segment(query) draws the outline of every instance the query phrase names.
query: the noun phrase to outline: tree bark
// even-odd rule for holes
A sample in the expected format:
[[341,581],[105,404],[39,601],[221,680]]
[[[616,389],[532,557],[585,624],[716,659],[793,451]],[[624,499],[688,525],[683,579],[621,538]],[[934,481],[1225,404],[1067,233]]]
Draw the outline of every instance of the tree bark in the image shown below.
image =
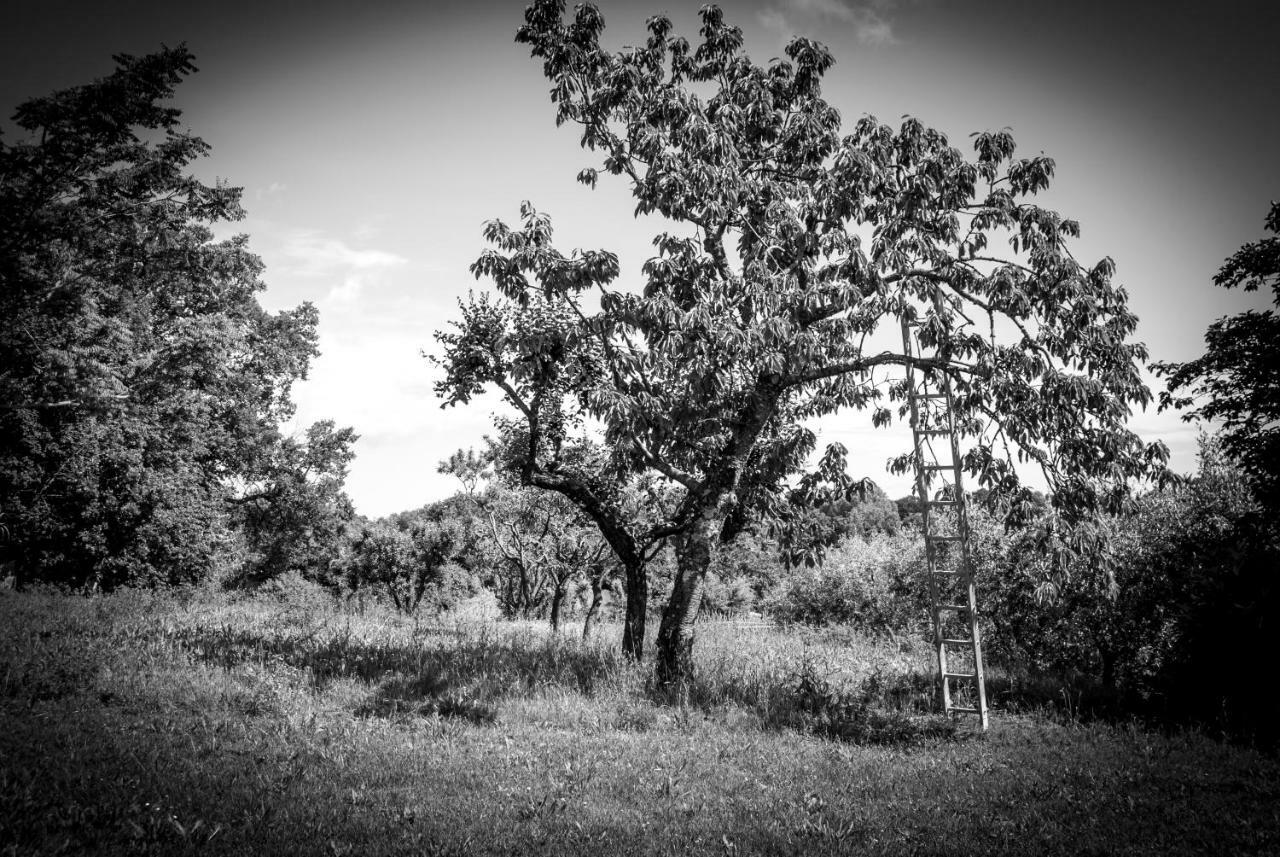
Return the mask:
[[554,583],[554,588],[550,610],[550,623],[553,633],[558,633],[560,628],[561,618],[561,612],[567,586],[568,578],[561,579],[557,578]]
[[596,618],[602,603],[604,586],[604,571],[598,571],[591,576],[591,601],[584,619],[582,640],[589,640],[593,630]]
[[625,612],[622,646],[623,655],[638,661],[642,659],[646,628],[648,601],[648,591],[647,564],[641,551],[637,557],[630,557],[624,564]]
[[696,521],[677,543],[677,571],[669,601],[664,609],[657,639],[657,658],[655,668],[655,677],[660,687],[671,687],[692,678],[692,654],[695,635],[694,627],[700,607],[703,584],[710,563],[713,540],[719,535],[714,517],[709,510],[703,510]]
[[615,590],[609,581],[611,566],[601,558],[604,549],[600,549],[589,566],[588,580],[590,585],[591,599],[584,620],[582,639],[585,641],[589,639],[594,629],[603,601],[603,593],[606,589]]

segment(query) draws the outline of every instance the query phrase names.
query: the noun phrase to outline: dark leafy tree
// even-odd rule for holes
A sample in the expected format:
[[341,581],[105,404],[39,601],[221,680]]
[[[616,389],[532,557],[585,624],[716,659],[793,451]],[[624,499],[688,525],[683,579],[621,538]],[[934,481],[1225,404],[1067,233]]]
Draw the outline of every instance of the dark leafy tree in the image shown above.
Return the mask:
[[992,624],[985,640],[992,654],[1008,666],[1095,677],[1129,708],[1175,722],[1196,722],[1235,736],[1274,744],[1280,737],[1280,704],[1257,675],[1256,661],[1240,653],[1267,649],[1277,632],[1280,592],[1275,571],[1280,565],[1280,540],[1268,517],[1261,514],[1244,475],[1215,438],[1201,437],[1199,470],[1192,478],[1138,495],[1123,513],[1099,521],[1109,530],[1107,563],[1078,557],[1070,571],[1071,585],[1063,588],[1051,565],[1052,550],[1044,543],[1050,532],[1038,522],[1009,533],[981,515],[978,557],[984,579],[984,617]]
[[452,528],[428,521],[417,521],[407,529],[402,529],[387,520],[362,524],[352,539],[345,561],[347,585],[354,593],[368,587],[383,590],[398,610],[408,614],[414,613],[431,590],[448,586],[447,569],[454,546],[455,535]]
[[356,436],[350,428],[337,429],[332,421],[320,421],[307,428],[305,443],[293,438],[281,438],[261,460],[256,480],[245,492],[232,498],[233,511],[232,520],[244,537],[249,554],[237,578],[244,582],[260,582],[293,570],[310,579],[332,583],[330,573],[355,510],[342,489]]
[[[619,261],[607,251],[557,251],[549,219],[526,203],[519,228],[491,221],[484,234],[492,244],[471,270],[493,280],[500,297],[467,302],[457,332],[442,336],[447,376],[439,389],[449,402],[463,402],[490,384],[501,390],[520,416],[523,480],[564,494],[595,522],[611,545],[668,537],[676,548],[677,568],[658,634],[657,680],[668,685],[689,675],[700,594],[714,548],[764,520],[785,520],[795,505],[819,505],[851,491],[843,447],[830,445],[813,471],[805,472],[816,447],[810,421],[848,409],[869,411],[874,425],[888,424],[902,400],[905,354],[866,345],[881,323],[918,322],[920,337],[938,356],[915,360],[919,371],[952,377],[958,424],[967,440],[964,464],[976,484],[1007,496],[1022,492],[1013,459],[1019,455],[1042,466],[1065,520],[1121,504],[1130,479],[1164,465],[1165,449],[1146,445],[1124,426],[1131,408],[1151,400],[1138,371],[1146,349],[1128,340],[1136,325],[1108,259],[1084,268],[1067,248],[1079,225],[1032,202],[1055,171],[1050,157],[1015,158],[1009,132],[978,133],[970,161],[940,133],[909,117],[896,129],[864,116],[842,137],[838,112],[821,98],[820,82],[834,60],[824,47],[806,38],[792,39],[783,58],[758,67],[744,54],[742,34],[713,6],[704,6],[698,45],[674,34],[668,17],[651,17],[645,43],[614,53],[599,44],[604,21],[596,7],[582,4],[567,22],[559,0],[537,0],[516,36],[542,61],[559,122],[579,125],[583,146],[603,159],[578,177],[592,187],[603,171],[630,184],[638,214],[661,214],[675,229],[658,235],[639,294],[613,289]],[[615,486],[637,472],[669,485],[677,501],[637,534],[602,481]],[[602,425],[609,468],[586,471],[566,463],[576,434],[589,419]],[[992,249],[1005,239],[1011,253]]]
[[[1183,419],[1221,422],[1221,443],[1225,452],[1236,460],[1249,477],[1260,500],[1273,510],[1280,510],[1280,317],[1271,310],[1249,311],[1211,323],[1205,335],[1206,354],[1188,363],[1156,363],[1157,371],[1167,376],[1167,391],[1161,395],[1161,407],[1193,407],[1185,413]],[[1214,278],[1214,285],[1251,291],[1271,289],[1275,306],[1280,307],[1280,203],[1272,203],[1264,225],[1273,236],[1245,245],[1226,261]]]
[[22,582],[40,579],[78,587],[191,580],[208,573],[228,535],[228,503],[239,480],[252,479],[281,440],[277,426],[292,413],[290,390],[316,353],[316,310],[308,304],[277,314],[266,313],[256,300],[263,265],[242,236],[215,242],[209,226],[242,217],[239,189],[202,183],[187,171],[209,146],[179,127],[179,111],[164,103],[193,68],[190,52],[181,47],[142,57],[118,56],[116,71],[102,80],[24,103],[13,116],[22,139],[0,145],[0,532],[0,565]]

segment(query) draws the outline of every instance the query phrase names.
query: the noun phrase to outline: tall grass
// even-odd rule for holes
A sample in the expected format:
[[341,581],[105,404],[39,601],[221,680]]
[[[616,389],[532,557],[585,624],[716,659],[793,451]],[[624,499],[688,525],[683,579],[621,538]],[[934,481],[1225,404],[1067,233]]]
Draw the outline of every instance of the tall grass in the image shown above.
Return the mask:
[[1280,795],[1275,759],[1192,735],[1154,735],[1141,730],[1004,715],[984,741],[933,714],[928,648],[844,630],[783,629],[718,621],[699,624],[695,677],[676,691],[659,693],[648,684],[649,664],[632,664],[617,652],[618,628],[605,626],[589,642],[533,624],[505,623],[466,613],[414,620],[370,605],[361,610],[296,586],[254,599],[198,590],[168,595],[132,592],[92,599],[0,591],[0,854],[91,853],[123,854],[824,853],[935,853],[960,843],[959,853],[1192,853],[1209,848],[1263,854],[1280,842],[1273,801]]

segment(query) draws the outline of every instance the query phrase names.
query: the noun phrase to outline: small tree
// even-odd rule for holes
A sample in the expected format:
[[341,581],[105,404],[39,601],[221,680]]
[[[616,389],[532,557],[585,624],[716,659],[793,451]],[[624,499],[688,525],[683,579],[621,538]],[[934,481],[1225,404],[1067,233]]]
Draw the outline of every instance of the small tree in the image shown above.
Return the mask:
[[[591,586],[604,585],[603,553],[607,546],[579,509],[562,496],[533,491],[509,483],[507,475],[495,479],[490,464],[502,454],[499,445],[491,442],[487,453],[458,450],[438,467],[439,472],[457,476],[476,515],[484,520],[493,560],[490,571],[500,609],[508,616],[547,616],[554,631],[559,631],[565,603],[575,581],[591,579]],[[598,609],[599,589],[592,605]]]
[[[1010,456],[1019,454],[1044,468],[1057,505],[1069,518],[1121,503],[1129,479],[1162,465],[1167,451],[1143,443],[1123,425],[1132,407],[1151,400],[1138,371],[1146,349],[1126,341],[1137,325],[1108,258],[1087,269],[1066,248],[1079,225],[1029,201],[1049,184],[1055,164],[1045,156],[1015,160],[1013,138],[1005,131],[975,135],[976,160],[969,161],[940,133],[908,118],[897,130],[865,116],[842,138],[839,113],[821,98],[820,80],[834,60],[824,47],[806,38],[792,39],[783,58],[758,67],[742,51],[742,33],[713,6],[703,7],[699,45],[675,35],[666,16],[650,17],[645,44],[613,54],[599,44],[605,21],[595,6],[582,5],[568,22],[560,0],[536,0],[516,35],[543,63],[558,121],[580,125],[583,146],[603,157],[578,178],[593,187],[602,171],[630,184],[638,214],[659,213],[679,230],[658,234],[641,293],[616,292],[617,257],[604,251],[556,251],[549,218],[525,203],[518,229],[493,220],[484,230],[492,245],[471,270],[493,280],[502,300],[473,299],[464,306],[457,333],[443,334],[446,402],[464,402],[488,384],[499,388],[519,414],[524,483],[563,493],[594,520],[615,550],[662,537],[673,540],[678,566],[658,634],[657,679],[667,684],[688,676],[702,587],[716,542],[727,542],[759,520],[785,518],[792,504],[816,505],[851,491],[843,446],[830,445],[814,472],[804,472],[816,445],[809,421],[848,409],[870,411],[873,424],[888,424],[902,395],[906,354],[868,349],[868,339],[883,323],[918,322],[920,339],[938,355],[913,361],[921,372],[953,379],[959,428],[969,439],[964,465],[978,484],[1006,496],[1023,491]],[[663,482],[677,500],[635,535],[611,489],[641,472]],[[609,477],[565,465],[572,436],[590,419],[603,426]],[[1013,253],[991,250],[1006,237]]]
[[363,524],[353,538],[346,562],[348,585],[355,592],[369,585],[383,588],[397,609],[408,614],[414,613],[431,587],[445,583],[444,575],[454,543],[454,535],[449,528],[430,522],[418,522],[405,530],[383,522]]

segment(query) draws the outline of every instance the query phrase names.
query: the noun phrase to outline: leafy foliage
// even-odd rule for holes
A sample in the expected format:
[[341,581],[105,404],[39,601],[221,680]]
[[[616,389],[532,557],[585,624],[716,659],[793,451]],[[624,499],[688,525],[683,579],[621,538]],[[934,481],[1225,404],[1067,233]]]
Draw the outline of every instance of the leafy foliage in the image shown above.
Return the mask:
[[927,626],[928,612],[923,543],[917,531],[906,529],[892,535],[880,534],[868,539],[850,538],[829,549],[822,565],[793,572],[773,594],[768,605],[770,615],[778,621],[789,624],[829,625],[844,624],[876,632],[921,631]]
[[309,304],[271,315],[257,303],[262,264],[242,235],[215,242],[210,225],[242,218],[239,189],[205,185],[186,171],[210,147],[179,127],[179,110],[162,104],[194,68],[190,53],[181,46],[144,57],[118,56],[118,70],[102,80],[26,102],[13,117],[26,139],[0,146],[0,496],[0,564],[22,583],[36,578],[77,587],[188,581],[208,575],[230,535],[226,504],[236,480],[253,480],[272,468],[267,459],[283,455],[278,425],[292,413],[289,391],[316,353],[316,309]]
[[491,442],[487,453],[459,450],[439,466],[440,472],[453,474],[462,482],[469,509],[485,559],[485,581],[496,595],[498,606],[506,617],[548,618],[554,631],[559,629],[569,601],[580,587],[592,589],[592,608],[596,611],[615,564],[606,554],[607,546],[579,509],[561,495],[533,490],[514,484],[509,474],[496,478],[489,465],[503,454],[501,445]]
[[[1168,378],[1168,389],[1161,397],[1161,407],[1197,405],[1184,414],[1184,419],[1222,422],[1221,441],[1224,450],[1237,460],[1256,488],[1260,500],[1274,510],[1280,510],[1280,318],[1273,310],[1251,311],[1220,319],[1209,326],[1205,336],[1206,354],[1184,364],[1162,363],[1154,367]],[[1213,280],[1216,286],[1252,291],[1269,288],[1274,292],[1273,302],[1280,307],[1280,203],[1273,203],[1266,219],[1266,228],[1273,236],[1243,246],[1225,262]],[[1179,390],[1191,394],[1179,396]]]
[[1008,663],[1094,676],[1139,709],[1173,721],[1200,721],[1237,735],[1274,741],[1278,711],[1263,677],[1247,653],[1265,650],[1276,631],[1280,594],[1274,570],[1280,566],[1280,543],[1273,523],[1263,516],[1240,472],[1214,440],[1203,438],[1199,474],[1186,483],[1141,495],[1128,513],[1104,520],[1108,547],[1105,563],[1077,563],[1067,570],[1071,585],[1058,588],[1060,576],[1047,568],[1042,528],[1034,526],[1013,535],[998,553],[987,552],[981,565],[984,614],[994,625],[988,641],[995,655]]
[[[466,302],[456,332],[441,334],[447,376],[438,389],[448,403],[465,402],[489,384],[500,389],[521,418],[526,482],[564,493],[598,524],[611,545],[620,543],[616,495],[600,489],[600,478],[564,465],[569,438],[589,420],[599,421],[615,474],[647,473],[673,487],[679,502],[637,540],[673,537],[679,568],[659,633],[659,672],[668,680],[684,675],[713,540],[728,541],[763,518],[785,533],[796,507],[826,503],[852,491],[840,445],[830,445],[812,472],[804,473],[817,443],[808,421],[846,409],[869,410],[874,424],[885,424],[903,395],[903,353],[867,351],[867,339],[883,322],[918,321],[923,342],[940,356],[915,362],[920,370],[953,378],[958,422],[971,444],[963,461],[978,484],[1007,497],[1022,492],[1011,455],[1040,463],[1067,522],[1119,505],[1132,477],[1159,469],[1168,453],[1161,445],[1146,446],[1123,425],[1132,408],[1151,399],[1138,374],[1146,349],[1128,340],[1136,325],[1108,259],[1084,268],[1067,248],[1079,225],[1030,201],[1054,174],[1049,157],[1017,158],[1007,131],[977,134],[970,162],[940,133],[909,117],[896,129],[865,116],[842,138],[839,113],[821,97],[820,80],[834,60],[824,47],[803,37],[791,40],[785,57],[758,67],[744,54],[742,34],[713,6],[703,7],[700,45],[673,34],[669,18],[653,16],[643,45],[612,54],[599,44],[605,21],[595,6],[581,5],[567,22],[559,0],[537,0],[516,37],[542,59],[558,121],[580,125],[583,146],[604,160],[578,177],[592,185],[603,171],[629,183],[639,214],[659,214],[679,228],[656,236],[640,294],[614,290],[618,259],[606,251],[559,252],[553,245],[550,219],[525,202],[518,229],[494,220],[484,230],[491,244],[471,270],[492,280],[501,299]],[[1012,254],[990,249],[1007,236]]]
[[370,586],[384,591],[397,609],[405,613],[414,613],[427,595],[433,595],[437,607],[449,607],[456,588],[456,567],[449,566],[456,535],[450,527],[430,522],[418,522],[405,530],[385,521],[362,524],[352,538],[344,563],[347,585],[354,593]]
[[309,426],[305,443],[285,437],[267,453],[254,488],[234,499],[234,518],[250,552],[237,576],[243,581],[260,581],[294,570],[313,580],[332,582],[332,566],[337,558],[349,523],[354,517],[354,508],[342,489],[347,465],[354,454],[350,446],[357,437],[350,428],[337,429],[332,421],[322,421]]

